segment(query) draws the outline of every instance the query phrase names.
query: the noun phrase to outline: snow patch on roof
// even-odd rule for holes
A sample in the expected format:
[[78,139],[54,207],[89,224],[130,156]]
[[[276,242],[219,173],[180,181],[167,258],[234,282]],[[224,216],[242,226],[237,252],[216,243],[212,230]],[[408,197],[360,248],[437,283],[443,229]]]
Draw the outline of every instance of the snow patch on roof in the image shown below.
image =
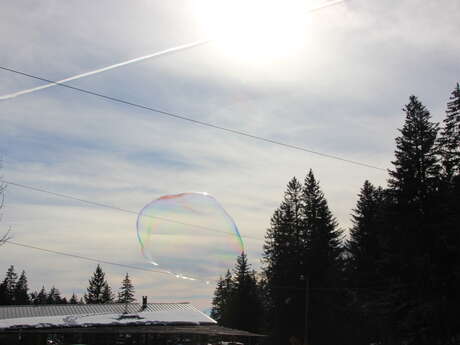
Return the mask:
[[13,328],[38,328],[81,327],[87,327],[109,325],[151,325],[186,324],[192,324],[196,325],[203,324],[217,324],[214,320],[198,310],[194,308],[193,309],[183,310],[153,311],[140,312],[136,314],[126,315],[118,313],[87,314],[32,317],[5,319],[0,320],[0,329]]

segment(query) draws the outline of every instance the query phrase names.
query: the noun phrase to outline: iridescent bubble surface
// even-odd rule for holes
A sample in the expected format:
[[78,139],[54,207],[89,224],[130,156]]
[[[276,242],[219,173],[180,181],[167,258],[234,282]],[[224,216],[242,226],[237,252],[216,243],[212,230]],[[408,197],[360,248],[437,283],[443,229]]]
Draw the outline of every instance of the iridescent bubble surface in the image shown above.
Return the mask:
[[238,229],[234,221],[217,200],[208,193],[195,192],[163,196],[147,204],[140,212],[137,221],[137,233],[142,253],[149,262],[160,267],[178,278],[204,281],[213,280],[233,267],[237,256],[244,250],[244,245]]

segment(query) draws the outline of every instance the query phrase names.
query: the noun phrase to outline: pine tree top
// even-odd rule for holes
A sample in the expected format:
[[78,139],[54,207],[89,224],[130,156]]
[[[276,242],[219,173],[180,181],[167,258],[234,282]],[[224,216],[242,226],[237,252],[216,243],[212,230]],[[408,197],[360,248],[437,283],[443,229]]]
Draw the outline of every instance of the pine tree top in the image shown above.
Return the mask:
[[445,117],[438,141],[438,146],[443,168],[443,174],[446,180],[449,181],[455,176],[460,175],[460,87],[458,82],[455,88],[452,92],[449,101],[447,104],[446,117]]
[[122,284],[119,290],[118,295],[117,303],[131,303],[135,301],[134,294],[134,287],[129,276],[127,272],[122,282]]
[[234,282],[239,285],[243,284],[247,281],[250,276],[251,272],[251,265],[248,263],[247,256],[244,251],[238,256],[234,269]]
[[78,299],[75,293],[73,292],[71,297],[69,301],[70,304],[78,304]]
[[105,279],[105,275],[100,266],[101,265],[97,265],[97,267],[91,278],[89,280],[89,285],[87,289],[85,296],[86,303],[93,304],[107,303],[108,302],[113,301],[113,295],[109,286]]
[[431,186],[434,177],[438,176],[439,169],[435,146],[438,130],[438,124],[430,121],[431,115],[424,105],[418,100],[416,96],[410,96],[410,101],[403,109],[406,115],[405,121],[402,129],[399,130],[401,135],[396,138],[396,146],[395,155],[396,159],[392,162],[394,169],[389,171],[390,176],[389,183],[390,188],[405,196],[406,199],[422,199]]

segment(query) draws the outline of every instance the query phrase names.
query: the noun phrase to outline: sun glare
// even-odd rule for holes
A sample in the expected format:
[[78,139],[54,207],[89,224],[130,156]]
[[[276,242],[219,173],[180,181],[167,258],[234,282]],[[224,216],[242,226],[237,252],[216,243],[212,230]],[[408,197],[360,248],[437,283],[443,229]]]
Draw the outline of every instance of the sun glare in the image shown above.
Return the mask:
[[306,33],[309,20],[309,13],[304,1],[256,0],[247,1],[239,0],[230,1],[208,0],[195,1],[195,13],[198,21],[207,35],[214,39],[221,50],[235,58],[258,61],[262,63],[268,60],[278,60],[294,55],[305,45]]

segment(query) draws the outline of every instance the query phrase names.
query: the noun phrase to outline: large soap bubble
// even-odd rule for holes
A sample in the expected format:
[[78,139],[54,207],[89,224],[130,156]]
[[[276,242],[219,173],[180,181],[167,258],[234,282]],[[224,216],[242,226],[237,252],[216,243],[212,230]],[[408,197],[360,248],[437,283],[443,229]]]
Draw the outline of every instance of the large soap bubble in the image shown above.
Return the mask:
[[168,273],[175,274],[178,278],[208,281],[222,275],[233,266],[237,257],[244,249],[242,238],[235,223],[231,217],[214,197],[207,193],[192,192],[164,196],[146,205],[139,214],[137,221],[137,233],[142,252],[149,262],[166,269]]

